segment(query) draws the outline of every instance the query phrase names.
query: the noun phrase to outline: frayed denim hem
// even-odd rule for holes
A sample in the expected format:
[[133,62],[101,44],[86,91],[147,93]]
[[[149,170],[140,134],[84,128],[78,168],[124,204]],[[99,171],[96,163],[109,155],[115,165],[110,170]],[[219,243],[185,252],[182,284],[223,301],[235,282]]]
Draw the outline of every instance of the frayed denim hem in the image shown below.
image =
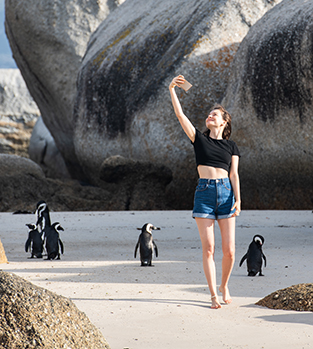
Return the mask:
[[193,211],[192,217],[195,218],[206,218],[215,220],[217,219],[215,215],[200,213],[194,213]]

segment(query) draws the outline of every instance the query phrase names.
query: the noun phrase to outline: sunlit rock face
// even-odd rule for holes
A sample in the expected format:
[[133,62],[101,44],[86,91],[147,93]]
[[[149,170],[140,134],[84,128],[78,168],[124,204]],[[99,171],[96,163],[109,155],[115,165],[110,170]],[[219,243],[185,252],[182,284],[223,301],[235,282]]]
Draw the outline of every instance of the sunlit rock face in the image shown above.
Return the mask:
[[244,206],[251,208],[284,209],[307,209],[312,207],[313,197],[313,128],[312,107],[313,86],[312,82],[313,42],[312,32],[313,28],[313,2],[302,0],[300,1],[284,1],[270,11],[252,27],[240,46],[233,63],[232,73],[225,98],[223,102],[233,116],[234,138],[242,151],[241,166],[241,178]]
[[203,129],[205,118],[213,104],[222,99],[228,82],[231,63],[240,43],[252,25],[279,1],[221,1],[175,0],[171,1],[136,0],[126,2],[107,17],[91,37],[80,69],[74,115],[75,123],[74,139],[75,151],[79,162],[88,179],[92,182],[101,185],[100,174],[101,165],[106,158],[117,155],[137,161],[145,161],[166,166],[173,172],[173,180],[167,188],[168,199],[175,208],[191,208],[193,192],[197,176],[192,146],[180,127],[172,109],[168,89],[169,84],[174,75],[182,74],[194,85],[187,94],[182,91],[178,91],[184,110],[196,127]]
[[54,138],[57,147],[65,159],[69,171],[72,177],[81,177],[81,171],[77,161],[73,144],[73,119],[72,114],[74,98],[76,94],[76,86],[77,72],[80,66],[90,35],[107,16],[112,11],[116,9],[123,1],[105,0],[87,0],[71,1],[55,0],[35,1],[5,0],[5,28],[15,61],[23,76],[30,92],[38,106],[45,124]]
[[28,148],[32,131],[35,124],[40,114],[38,107],[31,96],[18,69],[0,69],[0,153],[20,155],[21,156],[28,157]]

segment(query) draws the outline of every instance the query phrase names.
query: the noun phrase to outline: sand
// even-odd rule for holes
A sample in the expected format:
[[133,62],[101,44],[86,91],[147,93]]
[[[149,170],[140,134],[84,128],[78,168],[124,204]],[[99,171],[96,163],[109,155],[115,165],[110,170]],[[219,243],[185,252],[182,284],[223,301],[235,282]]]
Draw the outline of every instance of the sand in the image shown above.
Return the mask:
[[[25,224],[35,222],[35,215],[13,215],[9,213],[0,213],[1,238],[9,264],[0,264],[1,269],[14,273],[38,285],[71,299],[101,331],[112,349],[161,349],[254,348],[309,348],[313,346],[313,313],[270,309],[255,305],[257,301],[276,290],[297,284],[313,282],[313,213],[309,211],[244,211],[237,220],[236,237],[236,262],[230,281],[230,291],[234,302],[217,310],[210,309],[210,298],[202,267],[201,245],[196,226],[190,211],[150,211],[128,212],[51,212],[52,222],[59,221],[65,230],[60,235],[66,249],[60,260],[49,261],[27,258],[31,255],[23,250],[28,234]],[[159,250],[159,257],[153,260],[153,267],[141,267],[139,258],[134,259],[134,249],[140,232],[136,228],[149,221],[162,229],[154,232],[154,238]],[[263,250],[269,264],[263,269],[264,277],[247,277],[246,263],[240,268],[238,264],[255,234],[262,234],[265,239]],[[221,273],[221,241],[219,231],[216,224],[216,250],[217,278],[219,284]]]

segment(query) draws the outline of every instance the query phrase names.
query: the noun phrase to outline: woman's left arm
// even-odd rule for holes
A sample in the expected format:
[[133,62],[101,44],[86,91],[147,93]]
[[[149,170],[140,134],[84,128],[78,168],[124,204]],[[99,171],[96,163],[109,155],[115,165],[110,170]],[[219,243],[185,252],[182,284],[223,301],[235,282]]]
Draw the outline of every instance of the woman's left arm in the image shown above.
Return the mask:
[[235,198],[235,203],[231,210],[236,209],[236,210],[233,216],[237,216],[240,214],[241,208],[240,186],[239,175],[238,171],[239,163],[239,156],[233,154],[232,158],[229,177],[233,190]]

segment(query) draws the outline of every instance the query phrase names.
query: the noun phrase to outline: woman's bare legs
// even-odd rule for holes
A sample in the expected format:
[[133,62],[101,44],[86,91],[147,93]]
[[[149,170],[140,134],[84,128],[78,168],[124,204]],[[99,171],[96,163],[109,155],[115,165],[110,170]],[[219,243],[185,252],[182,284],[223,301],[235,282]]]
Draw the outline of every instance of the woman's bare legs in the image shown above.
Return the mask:
[[220,228],[222,240],[222,249],[223,253],[222,266],[222,275],[221,284],[219,289],[223,296],[223,301],[227,304],[232,302],[229,291],[228,287],[228,283],[230,276],[231,272],[233,268],[235,257],[235,217],[230,218],[217,220]]
[[214,235],[214,220],[205,218],[195,218],[198,228],[202,245],[203,259],[203,267],[211,295],[212,304],[211,308],[216,309],[221,307],[220,303],[219,303],[216,291],[216,271],[214,259],[215,240]]

